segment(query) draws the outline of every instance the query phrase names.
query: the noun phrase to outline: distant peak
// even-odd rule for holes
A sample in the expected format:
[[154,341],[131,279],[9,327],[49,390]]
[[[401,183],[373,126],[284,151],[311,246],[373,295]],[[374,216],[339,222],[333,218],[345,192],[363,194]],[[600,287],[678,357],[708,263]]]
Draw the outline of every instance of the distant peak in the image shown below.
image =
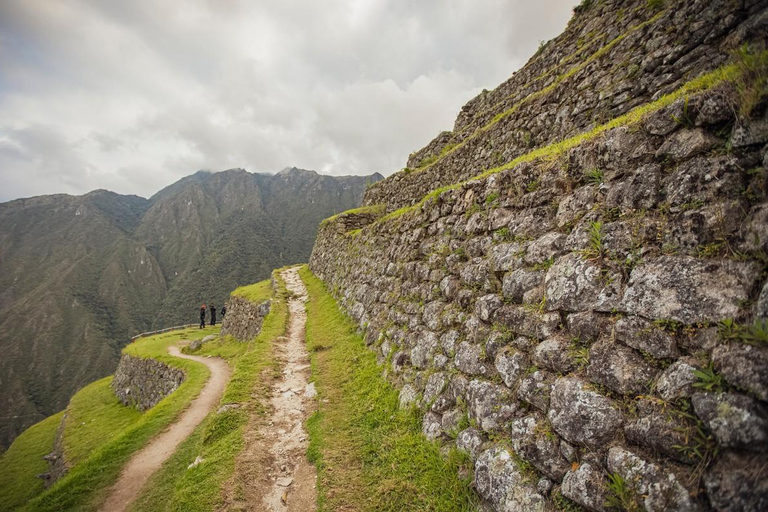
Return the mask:
[[300,173],[309,173],[317,176],[317,172],[312,170],[300,169],[296,167],[286,167],[277,173],[278,176],[285,175],[295,174]]

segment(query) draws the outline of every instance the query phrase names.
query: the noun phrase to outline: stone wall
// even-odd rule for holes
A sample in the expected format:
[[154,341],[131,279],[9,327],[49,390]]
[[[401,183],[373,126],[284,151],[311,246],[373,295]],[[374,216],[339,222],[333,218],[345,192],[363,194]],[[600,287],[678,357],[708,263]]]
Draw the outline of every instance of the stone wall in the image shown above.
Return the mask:
[[43,480],[46,489],[51,486],[62,477],[66,475],[69,470],[69,465],[64,455],[63,438],[66,422],[67,414],[65,410],[56,432],[51,452],[43,457],[48,463],[49,468],[48,472],[36,476]]
[[269,299],[258,304],[251,302],[241,297],[233,296],[228,300],[227,310],[227,314],[222,322],[221,335],[230,335],[240,341],[246,342],[251,340],[257,336],[261,330],[263,321],[269,312],[271,304]]
[[[695,76],[720,66],[736,48],[749,41],[765,39],[768,23],[765,0],[668,0],[662,3],[643,0],[596,0],[576,15],[562,35],[550,42],[523,68],[493,91],[485,91],[466,105],[457,117],[453,133],[443,132],[432,142],[409,157],[408,168],[368,188],[363,205],[385,204],[390,211],[413,204],[433,189],[463,180],[510,161],[531,150],[580,133],[674,90]],[[426,166],[415,170],[410,167]]]
[[494,510],[550,510],[567,498],[590,510],[605,510],[610,495],[609,476],[622,479],[629,490],[625,497],[648,510],[765,510],[768,505],[768,480],[762,472],[768,448],[768,346],[759,319],[768,317],[768,200],[768,117],[766,95],[748,115],[735,116],[743,102],[740,86],[725,83],[649,113],[636,123],[616,128],[551,158],[525,163],[443,192],[402,214],[383,217],[347,234],[333,224],[356,225],[355,214],[342,215],[321,227],[309,265],[360,326],[388,376],[401,390],[401,404],[422,408],[424,435],[469,451],[475,463],[474,487]]
[[184,372],[156,360],[139,358],[123,354],[111,384],[116,395],[125,406],[135,406],[138,410],[145,411],[154,406],[177,389],[183,382],[185,378]]

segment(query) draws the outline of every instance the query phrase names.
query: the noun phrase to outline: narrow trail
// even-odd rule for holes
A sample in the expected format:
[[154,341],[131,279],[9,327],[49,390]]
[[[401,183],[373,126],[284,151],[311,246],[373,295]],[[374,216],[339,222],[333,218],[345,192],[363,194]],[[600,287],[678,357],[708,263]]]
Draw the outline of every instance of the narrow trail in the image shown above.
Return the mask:
[[297,268],[290,268],[281,273],[288,289],[295,296],[288,301],[290,317],[286,336],[277,339],[274,345],[277,359],[281,362],[282,372],[280,378],[275,380],[271,387],[270,416],[253,415],[245,432],[245,448],[237,458],[235,482],[231,485],[239,489],[230,489],[225,504],[220,510],[238,510],[279,512],[292,511],[303,512],[315,510],[316,496],[316,469],[307,459],[308,436],[303,424],[313,409],[314,386],[308,386],[309,373],[309,358],[305,345],[305,334],[306,315],[304,305],[307,299],[306,289],[298,274]]
[[231,374],[230,366],[222,359],[182,354],[178,346],[172,346],[167,349],[172,356],[196,361],[205,365],[210,369],[211,374],[199,396],[192,401],[189,406],[174,423],[153,439],[142,449],[133,455],[123,470],[118,480],[111,490],[107,499],[100,510],[104,512],[121,512],[127,509],[138,496],[142,488],[148,479],[174,452],[177,446],[190,435],[212,409],[218,405]]

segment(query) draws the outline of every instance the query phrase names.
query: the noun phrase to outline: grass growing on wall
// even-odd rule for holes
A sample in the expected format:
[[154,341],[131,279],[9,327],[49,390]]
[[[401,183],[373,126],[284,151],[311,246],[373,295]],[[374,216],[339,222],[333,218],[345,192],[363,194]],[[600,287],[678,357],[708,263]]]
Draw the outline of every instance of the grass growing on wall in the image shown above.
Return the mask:
[[457,475],[460,468],[468,469],[470,463],[465,456],[454,450],[445,459],[440,454],[440,446],[422,437],[420,414],[414,410],[403,411],[398,408],[398,391],[382,378],[374,353],[367,348],[352,322],[343,314],[320,280],[305,267],[299,272],[309,292],[306,338],[311,357],[312,376],[319,394],[319,408],[307,422],[310,439],[308,455],[318,468],[318,511],[348,510],[411,511],[470,510],[473,504],[473,494],[470,488],[471,476],[461,480]]
[[[262,415],[267,413],[269,385],[278,368],[272,349],[272,340],[284,334],[287,326],[288,314],[285,285],[276,270],[274,274],[278,288],[273,300],[271,308],[262,325],[262,330],[256,338],[248,343],[240,342],[231,337],[205,344],[195,355],[216,355],[229,360],[234,369],[220,404],[242,404],[239,408],[220,413],[213,411],[186,441],[182,443],[174,454],[150,480],[143,492],[131,509],[139,511],[207,511],[217,509],[222,503],[221,491],[223,483],[232,476],[237,454],[244,448],[243,433],[251,413]],[[191,469],[187,468],[199,455],[204,461]],[[270,285],[267,280],[252,286]]]
[[48,464],[42,457],[52,451],[55,435],[63,414],[60,412],[30,427],[17,437],[6,452],[0,458],[0,511],[8,511],[16,509],[44,490],[44,481],[35,476],[48,471]]
[[254,284],[240,287],[234,290],[231,295],[243,298],[257,304],[272,297],[272,288],[271,281],[268,279]]
[[[138,357],[150,357],[160,360],[183,370],[186,375],[185,381],[178,389],[120,432],[113,434],[108,442],[98,444],[87,458],[73,467],[69,473],[52,487],[28,503],[23,509],[33,511],[96,510],[111,486],[116,480],[122,468],[132,455],[175,419],[199,393],[210,373],[205,365],[172,357],[167,354],[167,346],[184,339],[194,339],[216,332],[218,328],[196,329],[192,328],[139,339],[122,351]],[[85,445],[85,440],[69,440],[65,438],[65,445],[72,442],[76,446]],[[77,435],[90,436],[91,432],[84,430]],[[77,394],[73,401],[78,402]]]

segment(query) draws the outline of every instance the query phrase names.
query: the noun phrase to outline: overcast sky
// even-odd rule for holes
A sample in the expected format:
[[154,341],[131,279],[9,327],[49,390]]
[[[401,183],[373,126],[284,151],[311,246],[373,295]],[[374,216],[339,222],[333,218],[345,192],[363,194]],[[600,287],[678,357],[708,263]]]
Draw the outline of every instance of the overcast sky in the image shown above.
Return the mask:
[[541,42],[556,36],[564,29],[576,0],[313,0],[210,1],[133,0],[1,0],[0,5],[0,200],[60,192],[79,194],[99,188],[148,197],[161,188],[200,169],[217,171],[239,166],[253,172],[273,172],[290,165],[330,174],[390,174],[404,166],[408,154],[429,142],[440,130],[451,129],[459,108],[481,90],[494,88],[525,63]]

